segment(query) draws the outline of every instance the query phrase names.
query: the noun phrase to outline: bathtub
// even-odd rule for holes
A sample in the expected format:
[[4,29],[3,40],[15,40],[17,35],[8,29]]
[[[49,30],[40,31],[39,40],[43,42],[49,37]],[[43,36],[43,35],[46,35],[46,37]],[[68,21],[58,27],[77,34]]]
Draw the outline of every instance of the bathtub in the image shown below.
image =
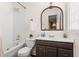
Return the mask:
[[24,43],[20,43],[18,44],[6,51],[4,51],[3,55],[0,57],[17,57],[17,54],[18,50],[24,46]]

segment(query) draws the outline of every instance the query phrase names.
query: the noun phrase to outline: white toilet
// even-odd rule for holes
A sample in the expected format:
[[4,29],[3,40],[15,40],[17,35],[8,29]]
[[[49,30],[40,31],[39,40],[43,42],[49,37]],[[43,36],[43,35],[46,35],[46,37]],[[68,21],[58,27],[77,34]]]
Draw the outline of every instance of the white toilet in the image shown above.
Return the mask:
[[35,40],[31,39],[26,39],[26,45],[28,46],[21,48],[18,52],[18,57],[26,57],[30,56],[30,53],[35,43]]

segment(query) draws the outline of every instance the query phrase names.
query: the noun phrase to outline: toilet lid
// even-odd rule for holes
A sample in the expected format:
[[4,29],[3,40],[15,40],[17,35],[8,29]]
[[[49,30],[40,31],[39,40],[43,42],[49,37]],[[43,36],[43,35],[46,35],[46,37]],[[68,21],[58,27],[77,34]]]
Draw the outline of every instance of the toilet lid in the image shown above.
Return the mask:
[[17,52],[20,54],[26,53],[30,51],[32,49],[28,47],[25,47],[21,49]]

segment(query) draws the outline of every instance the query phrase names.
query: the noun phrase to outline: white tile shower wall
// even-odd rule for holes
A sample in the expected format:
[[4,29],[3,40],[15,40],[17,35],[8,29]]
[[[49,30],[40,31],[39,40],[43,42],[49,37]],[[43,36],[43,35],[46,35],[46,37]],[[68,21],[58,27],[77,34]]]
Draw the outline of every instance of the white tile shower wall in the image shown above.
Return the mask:
[[[28,29],[29,27],[27,19],[25,19],[25,13],[27,12],[25,12],[27,9],[22,8],[19,4],[15,3],[13,3],[14,10],[13,11],[13,21],[14,25],[13,28],[14,30],[13,31],[14,43],[17,42],[18,43],[18,41],[16,41],[17,37],[17,35],[20,35],[20,41],[19,42],[24,42],[24,38],[27,37]],[[27,17],[27,16],[26,15],[26,17]],[[28,26],[28,27],[27,28],[27,26]]]
[[0,33],[1,37],[0,35],[3,45],[4,52],[7,48],[8,48],[12,46],[13,42],[12,43],[13,39],[13,17],[12,4],[7,2],[0,2]]
[[[28,22],[27,19],[25,19],[25,10],[19,5],[16,2],[10,3],[10,2],[2,2],[0,3],[0,37],[2,38],[2,41],[3,41],[3,48],[5,52],[5,50],[7,50],[7,48],[10,48],[13,47],[15,40],[16,39],[18,34],[19,34],[21,37],[20,37],[21,40],[19,41],[22,42],[23,41],[24,42],[23,38],[27,36],[28,28],[29,26],[28,26]],[[24,36],[24,35],[26,35]],[[28,27],[27,26],[28,26]]]

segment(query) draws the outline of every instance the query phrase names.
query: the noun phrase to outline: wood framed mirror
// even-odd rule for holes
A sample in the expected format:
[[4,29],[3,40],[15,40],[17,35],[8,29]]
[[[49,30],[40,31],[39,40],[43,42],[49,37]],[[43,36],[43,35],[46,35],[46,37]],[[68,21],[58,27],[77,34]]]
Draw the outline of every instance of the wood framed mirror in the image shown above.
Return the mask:
[[64,29],[63,25],[64,27],[63,20],[63,11],[60,7],[56,6],[50,6],[46,8],[42,11],[41,16],[41,30],[44,31],[63,31]]

